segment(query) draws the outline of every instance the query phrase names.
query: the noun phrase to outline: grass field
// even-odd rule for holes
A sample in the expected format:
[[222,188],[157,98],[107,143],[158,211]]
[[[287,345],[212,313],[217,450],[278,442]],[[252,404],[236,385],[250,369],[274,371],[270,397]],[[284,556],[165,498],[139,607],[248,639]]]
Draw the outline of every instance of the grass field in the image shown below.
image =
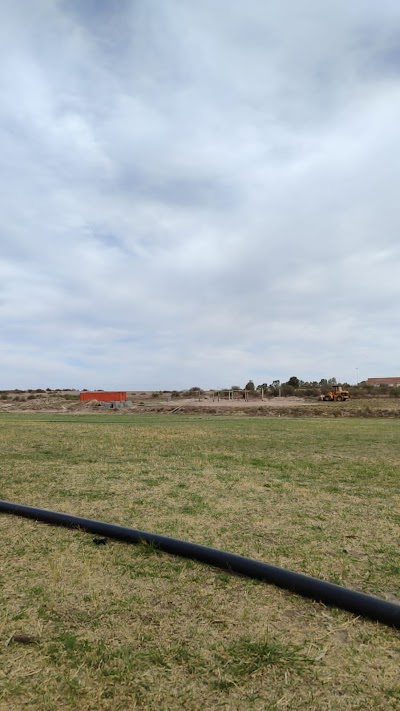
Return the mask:
[[[400,637],[394,630],[255,581],[229,575],[194,562],[162,554],[147,546],[136,546],[110,541],[104,546],[94,546],[91,535],[0,514],[0,711],[40,710],[123,711],[130,709],[309,709],[400,709]],[[399,421],[384,419],[279,419],[92,415],[60,416],[12,414],[0,416],[1,498],[130,526],[210,545],[310,574],[392,600],[400,600],[399,530],[400,526]],[[37,637],[33,644],[21,644],[12,638],[16,633]]]

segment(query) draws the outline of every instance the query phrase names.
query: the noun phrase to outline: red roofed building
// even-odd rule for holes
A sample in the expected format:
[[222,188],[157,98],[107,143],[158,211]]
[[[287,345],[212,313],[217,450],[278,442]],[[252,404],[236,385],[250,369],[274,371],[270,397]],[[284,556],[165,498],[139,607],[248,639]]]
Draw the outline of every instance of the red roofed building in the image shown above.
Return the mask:
[[400,377],[385,377],[383,378],[368,378],[367,383],[367,385],[372,385],[377,386],[381,385],[394,386],[399,386],[400,384]]

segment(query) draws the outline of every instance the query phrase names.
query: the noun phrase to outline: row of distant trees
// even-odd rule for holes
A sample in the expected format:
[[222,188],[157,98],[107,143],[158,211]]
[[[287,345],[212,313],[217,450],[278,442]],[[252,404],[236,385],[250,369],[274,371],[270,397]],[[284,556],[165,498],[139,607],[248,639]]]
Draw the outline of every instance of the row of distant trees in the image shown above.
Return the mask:
[[[264,394],[272,397],[281,395],[284,396],[297,395],[301,397],[316,396],[323,392],[327,392],[333,386],[338,384],[335,377],[318,381],[304,381],[296,376],[292,376],[286,382],[282,382],[278,379],[274,380],[270,383],[262,383],[256,386],[253,380],[249,380],[244,387],[245,390],[256,393],[263,391]],[[237,386],[233,386],[233,390],[242,389]],[[349,387],[346,383],[343,387]]]
[[304,381],[296,376],[292,376],[286,382],[282,382],[278,379],[269,384],[265,383],[255,386],[254,382],[251,379],[244,388],[252,390],[262,390],[272,395],[289,395],[298,394],[299,396],[308,395],[316,395],[322,392],[326,392],[333,386],[337,385],[337,379],[334,377],[327,379],[322,379],[319,381]]
[[[396,398],[400,396],[400,387],[392,387],[385,385],[381,385],[377,387],[369,384],[365,381],[355,385],[344,382],[339,383],[335,377],[327,378],[323,378],[318,381],[305,381],[295,376],[291,376],[285,383],[277,379],[269,383],[255,384],[253,380],[249,380],[244,386],[237,385],[233,385],[229,388],[223,388],[219,389],[220,395],[228,397],[228,391],[235,391],[239,394],[246,390],[250,397],[261,397],[261,393],[266,397],[290,396],[307,397],[316,397],[327,392],[335,385],[339,385],[350,392],[350,396],[354,398],[364,398],[384,396],[388,396]],[[197,386],[185,391],[172,391],[172,397],[191,397],[203,394],[204,390]]]
[[[392,397],[400,397],[400,388],[383,385],[378,387],[371,385],[364,381],[356,385],[352,385],[345,382],[339,384],[335,377],[327,378],[323,378],[318,381],[304,381],[296,376],[292,376],[285,383],[279,380],[275,380],[270,383],[262,383],[257,385],[250,379],[244,387],[248,391],[256,393],[263,391],[265,395],[274,397],[279,395],[286,396],[295,395],[301,397],[307,397],[316,396],[326,393],[334,386],[340,384],[342,388],[348,390],[353,397],[367,397],[385,395],[389,395]],[[232,390],[241,390],[240,386],[233,386]]]
[[[233,385],[229,388],[221,388],[219,391],[221,395],[230,391],[241,392],[245,391],[254,397],[260,397],[262,392],[264,396],[274,397],[296,395],[300,397],[317,396],[324,392],[328,392],[331,387],[338,384],[336,378],[322,379],[319,381],[304,381],[293,375],[286,383],[279,380],[275,380],[270,383],[263,383],[256,385],[253,380],[249,380],[244,386],[237,385]],[[183,393],[189,396],[205,392],[200,387],[194,387]],[[183,394],[175,391],[171,394],[176,397]],[[343,384],[343,387],[350,388],[349,384]]]

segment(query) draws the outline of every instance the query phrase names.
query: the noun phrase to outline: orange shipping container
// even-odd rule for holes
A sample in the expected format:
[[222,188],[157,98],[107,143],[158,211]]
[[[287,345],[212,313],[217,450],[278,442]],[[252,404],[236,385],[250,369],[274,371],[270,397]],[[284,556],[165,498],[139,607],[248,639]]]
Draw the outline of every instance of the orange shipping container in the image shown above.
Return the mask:
[[95,400],[103,402],[126,401],[127,395],[126,391],[104,392],[106,391],[85,391],[80,393],[80,401],[86,401]]

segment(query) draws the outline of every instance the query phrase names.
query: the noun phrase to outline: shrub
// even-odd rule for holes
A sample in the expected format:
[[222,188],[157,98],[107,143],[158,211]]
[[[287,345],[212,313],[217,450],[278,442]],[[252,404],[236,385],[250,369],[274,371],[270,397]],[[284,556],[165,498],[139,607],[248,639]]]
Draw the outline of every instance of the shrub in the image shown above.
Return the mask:
[[316,387],[303,387],[305,388],[300,388],[296,390],[295,394],[300,397],[318,397],[320,394],[320,388]]
[[252,399],[262,398],[261,397],[261,392],[258,390],[252,390],[248,392],[248,396]]
[[400,387],[392,387],[389,392],[389,397],[392,398],[399,398],[400,396]]
[[282,395],[285,396],[292,396],[295,394],[295,390],[294,386],[287,384],[286,384],[282,386]]

